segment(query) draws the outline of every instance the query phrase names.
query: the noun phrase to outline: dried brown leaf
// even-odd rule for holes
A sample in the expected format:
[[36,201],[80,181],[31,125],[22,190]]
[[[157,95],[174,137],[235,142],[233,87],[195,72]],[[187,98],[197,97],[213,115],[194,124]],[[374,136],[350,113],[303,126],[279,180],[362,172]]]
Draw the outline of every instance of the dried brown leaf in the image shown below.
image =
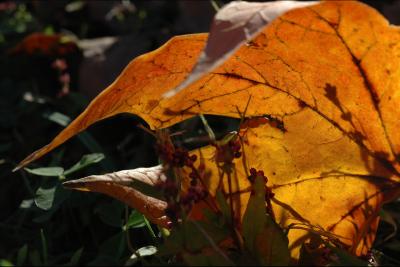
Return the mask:
[[147,217],[152,222],[162,226],[166,227],[169,221],[164,212],[167,203],[159,199],[145,195],[131,186],[134,179],[153,186],[165,180],[165,176],[161,165],[153,167],[147,168],[139,168],[131,170],[125,170],[102,175],[95,175],[62,183],[66,188],[83,191],[97,192],[105,194],[117,199],[127,204],[131,207],[136,209]]

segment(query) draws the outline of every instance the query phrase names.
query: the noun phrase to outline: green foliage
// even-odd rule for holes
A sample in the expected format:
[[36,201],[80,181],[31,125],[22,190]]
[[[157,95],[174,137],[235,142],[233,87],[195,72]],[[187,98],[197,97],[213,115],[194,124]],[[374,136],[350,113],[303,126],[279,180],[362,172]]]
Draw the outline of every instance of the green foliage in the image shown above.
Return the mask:
[[0,266],[15,266],[8,260],[4,259],[0,259]]
[[81,258],[83,250],[84,250],[83,247],[79,249],[72,255],[72,256],[69,262],[69,263],[66,264],[66,266],[75,266],[79,265],[79,262]]
[[133,210],[129,216],[127,223],[126,221],[125,229],[134,228],[138,228],[146,226],[146,222],[144,216],[140,213],[135,210]]
[[31,174],[33,174],[39,176],[58,177],[62,176],[63,172],[64,174],[64,169],[61,167],[43,167],[41,168],[32,169],[26,168],[24,169]]
[[257,176],[253,186],[254,194],[250,198],[243,220],[243,233],[244,243],[247,249],[251,252],[256,251],[257,244],[256,243],[256,238],[262,233],[267,222],[265,203],[265,188],[263,178],[259,176]]
[[[20,2],[7,1],[8,9],[0,11],[0,70],[2,77],[0,81],[0,176],[2,183],[0,190],[0,265],[26,265],[41,266],[45,264],[74,266],[82,264],[87,265],[99,258],[100,253],[111,254],[115,249],[114,245],[104,246],[112,236],[119,234],[124,246],[114,263],[123,264],[131,254],[126,247],[127,236],[135,236],[131,245],[137,248],[152,244],[153,240],[142,215],[130,209],[126,211],[129,216],[129,223],[125,215],[125,206],[104,196],[96,195],[85,197],[80,193],[65,190],[61,184],[62,180],[76,178],[95,173],[108,172],[137,164],[134,159],[139,153],[145,162],[151,153],[143,151],[132,152],[140,145],[132,141],[132,136],[148,144],[146,135],[130,127],[115,133],[115,124],[91,130],[80,135],[63,149],[57,151],[51,156],[25,170],[13,173],[11,171],[22,157],[42,145],[70,122],[70,118],[76,116],[88,103],[88,98],[76,91],[79,53],[65,56],[71,78],[71,92],[64,96],[57,96],[60,86],[57,75],[52,67],[53,58],[37,55],[10,55],[8,51],[31,32],[39,31],[48,34],[57,33],[61,29],[56,25],[49,25],[36,8],[43,8],[26,1]],[[135,118],[119,118],[120,125],[139,123]],[[110,140],[103,140],[105,135]],[[1,3],[1,8],[6,7]]]

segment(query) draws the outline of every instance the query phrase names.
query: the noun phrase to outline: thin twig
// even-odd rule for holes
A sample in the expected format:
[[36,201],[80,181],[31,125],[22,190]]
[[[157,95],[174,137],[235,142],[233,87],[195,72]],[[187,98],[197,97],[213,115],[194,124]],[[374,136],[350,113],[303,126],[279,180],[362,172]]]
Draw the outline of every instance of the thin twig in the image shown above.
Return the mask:
[[127,205],[125,205],[125,228],[126,238],[128,249],[129,249],[131,253],[135,253],[136,250],[134,249],[130,239],[129,232],[129,226],[126,225],[128,225],[129,217],[129,209]]
[[229,199],[230,203],[231,217],[231,223],[233,227],[235,225],[234,216],[233,200],[232,193],[232,187],[231,176],[231,172],[228,171],[227,174],[228,181]]
[[216,12],[217,12],[221,9],[220,8],[216,2],[215,0],[210,0],[210,3]]
[[215,142],[216,140],[216,139],[215,135],[213,131],[209,125],[203,114],[200,114],[199,116],[209,136],[212,142]]

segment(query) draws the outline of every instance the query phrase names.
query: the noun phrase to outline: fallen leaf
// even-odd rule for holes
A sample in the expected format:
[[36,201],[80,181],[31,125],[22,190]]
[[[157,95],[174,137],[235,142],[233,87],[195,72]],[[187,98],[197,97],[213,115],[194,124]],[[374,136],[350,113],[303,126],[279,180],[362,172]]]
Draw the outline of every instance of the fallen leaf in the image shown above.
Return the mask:
[[[248,164],[247,169],[253,168],[263,170],[268,179],[268,185],[275,195],[272,201],[273,208],[278,224],[287,227],[292,224],[317,226],[335,235],[345,244],[352,253],[365,254],[372,244],[377,227],[379,210],[384,203],[393,199],[399,193],[398,176],[394,174],[347,136],[309,108],[303,108],[303,110],[285,117],[284,121],[286,132],[268,123],[255,128],[249,128],[246,135],[247,143],[243,149]],[[232,181],[233,203],[237,218],[243,218],[250,194],[251,184],[246,178],[246,173],[241,159],[236,159],[235,164],[236,173]],[[196,151],[197,156],[202,155],[210,175],[213,179],[206,181],[211,194],[215,194],[220,183],[215,161],[215,149],[212,145],[201,149],[201,153]],[[302,242],[306,240],[308,235],[308,227],[299,227],[303,229],[291,229],[288,235],[293,256],[297,257]],[[228,191],[228,182],[225,177],[223,183],[225,193]]]
[[169,221],[164,212],[167,205],[164,201],[144,194],[133,188],[132,184],[136,181],[142,182],[153,186],[165,180],[165,176],[162,170],[162,165],[148,168],[139,168],[131,170],[125,170],[103,175],[96,175],[90,176],[76,180],[73,180],[63,183],[64,187],[77,190],[103,193],[121,201],[136,209],[147,217],[152,222],[162,226],[167,227]]
[[[167,94],[171,96],[213,69],[220,65],[242,45],[253,37],[274,19],[288,10],[313,4],[316,2],[277,1],[270,3],[250,3],[242,1],[231,3],[219,11],[214,20],[210,36],[204,51],[200,56],[208,34],[198,34],[178,36],[173,38],[160,48],[133,60],[113,83],[94,99],[88,108],[48,145],[33,153],[21,162],[16,170],[39,158],[67,140],[77,133],[84,130],[89,126],[97,121],[110,117],[117,114],[127,112],[139,115],[148,122],[151,128],[165,128],[191,116],[184,115],[180,120],[166,121],[159,115],[151,116],[152,110],[156,109],[155,113],[162,102],[163,95]],[[31,43],[36,44],[38,39],[44,37],[37,34],[23,40],[21,48]],[[175,105],[174,101],[167,101],[166,111]],[[174,111],[165,117],[173,117],[177,115]],[[138,93],[141,99],[135,99]],[[190,72],[192,74],[185,80]],[[202,78],[203,82],[209,80]],[[201,56],[196,64],[196,59]],[[180,112],[186,110],[181,108]],[[190,109],[186,111],[190,114]],[[222,43],[226,45],[218,45]]]
[[240,48],[240,46],[248,42],[259,33],[263,30],[263,28],[276,18],[286,12],[292,9],[309,6],[318,2],[314,1],[301,2],[295,1],[278,1],[262,3],[256,3],[241,1],[233,1],[222,8],[216,15],[212,23],[206,46],[200,56],[196,64],[188,77],[176,88],[165,93],[164,97],[171,97],[189,85],[216,68],[221,65]]
[[[292,223],[315,225],[338,236],[353,253],[364,254],[372,243],[377,225],[377,213],[382,204],[398,196],[400,140],[398,132],[400,125],[399,115],[400,93],[400,29],[390,25],[378,12],[362,3],[347,1],[328,1],[308,7],[292,10],[277,18],[218,68],[191,84],[172,98],[162,98],[164,94],[183,82],[195,65],[207,39],[207,34],[188,35],[175,37],[160,48],[133,60],[122,73],[119,78],[95,99],[86,110],[50,143],[21,162],[19,168],[40,157],[97,121],[120,113],[127,112],[139,115],[154,129],[167,127],[200,113],[237,117],[245,110],[248,102],[247,117],[266,117],[271,122],[247,130],[248,145],[244,148],[249,166],[263,170],[269,178],[275,196],[273,205],[279,223],[286,226]],[[241,164],[237,164],[236,198],[235,207],[241,215],[249,197],[246,175]],[[288,232],[291,249],[295,251],[307,237],[305,230],[295,229]],[[208,157],[208,168],[213,169],[213,151],[206,147],[202,153]],[[210,190],[216,190],[218,176],[211,176],[215,179],[209,181]]]

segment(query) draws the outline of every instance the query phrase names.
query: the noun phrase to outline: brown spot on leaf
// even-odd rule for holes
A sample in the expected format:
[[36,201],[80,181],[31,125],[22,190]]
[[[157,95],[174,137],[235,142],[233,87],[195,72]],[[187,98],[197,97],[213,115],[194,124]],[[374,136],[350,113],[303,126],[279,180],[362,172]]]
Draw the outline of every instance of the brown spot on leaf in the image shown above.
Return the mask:
[[153,110],[157,105],[158,107],[159,101],[159,100],[150,100],[147,102],[146,109],[147,110]]

